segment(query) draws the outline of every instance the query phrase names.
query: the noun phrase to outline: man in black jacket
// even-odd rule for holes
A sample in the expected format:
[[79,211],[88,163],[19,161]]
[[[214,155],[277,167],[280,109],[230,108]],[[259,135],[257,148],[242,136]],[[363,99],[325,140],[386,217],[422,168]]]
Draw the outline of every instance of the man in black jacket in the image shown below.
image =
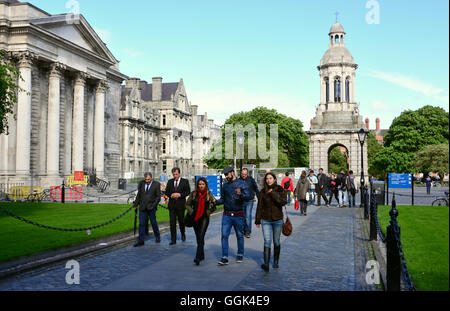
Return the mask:
[[348,199],[347,190],[347,183],[346,185],[347,174],[346,174],[344,169],[341,169],[340,173],[338,174],[337,179],[339,180],[340,186],[338,187],[340,204],[341,205],[338,206],[342,208],[347,206]]
[[248,187],[250,194],[250,200],[244,202],[245,207],[244,210],[245,214],[244,231],[244,235],[247,239],[251,237],[252,227],[252,210],[254,205],[255,197],[255,193],[259,199],[259,190],[255,180],[252,176],[249,176],[249,172],[247,168],[242,169],[242,170],[240,179],[246,183]]
[[157,208],[160,202],[161,198],[161,194],[160,183],[152,179],[152,173],[145,173],[145,180],[140,182],[138,186],[138,192],[134,205],[135,209],[139,208],[139,236],[138,240],[134,246],[135,247],[143,246],[144,244],[146,233],[146,224],[148,224],[149,217],[152,226],[154,235],[156,240],[156,243],[160,243],[160,234],[158,226],[156,219]]
[[323,172],[323,168],[319,168],[319,173],[317,177],[318,179],[318,185],[317,189],[318,201],[317,206],[321,206],[321,196],[325,201],[326,206],[329,207],[329,203],[326,195],[326,191],[328,186],[329,181],[327,176]]
[[190,186],[188,180],[181,178],[181,172],[179,168],[172,168],[173,179],[168,181],[165,194],[169,199],[168,205],[169,211],[170,221],[171,241],[170,245],[176,245],[176,223],[178,217],[178,221],[182,239],[183,243],[186,239],[185,232],[184,218],[186,209],[186,199],[190,194]]

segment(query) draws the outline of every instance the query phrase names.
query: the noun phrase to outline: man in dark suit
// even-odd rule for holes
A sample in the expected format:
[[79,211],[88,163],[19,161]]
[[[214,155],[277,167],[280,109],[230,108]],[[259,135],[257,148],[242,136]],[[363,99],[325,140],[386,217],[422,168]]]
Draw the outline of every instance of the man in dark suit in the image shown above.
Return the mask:
[[145,173],[145,180],[140,182],[138,186],[138,192],[134,205],[135,209],[139,208],[139,238],[134,247],[144,246],[144,244],[146,233],[146,224],[148,224],[148,220],[149,218],[153,229],[154,235],[156,239],[156,243],[160,243],[160,234],[157,222],[156,217],[157,208],[160,202],[161,198],[161,194],[160,183],[152,179],[152,173]]
[[182,239],[183,243],[186,239],[185,232],[184,218],[186,209],[186,199],[190,194],[190,186],[188,180],[181,178],[181,172],[179,168],[173,168],[172,171],[173,179],[169,180],[167,184],[165,196],[169,197],[169,202],[168,204],[170,220],[171,241],[170,245],[176,245],[176,223],[178,217],[178,221]]
[[318,176],[317,175],[318,180],[318,184],[316,188],[318,190],[316,190],[318,198],[317,206],[321,206],[321,196],[325,201],[325,203],[327,207],[329,207],[329,203],[326,194],[327,187],[329,182],[328,178],[324,173],[324,172],[323,168],[320,168]]

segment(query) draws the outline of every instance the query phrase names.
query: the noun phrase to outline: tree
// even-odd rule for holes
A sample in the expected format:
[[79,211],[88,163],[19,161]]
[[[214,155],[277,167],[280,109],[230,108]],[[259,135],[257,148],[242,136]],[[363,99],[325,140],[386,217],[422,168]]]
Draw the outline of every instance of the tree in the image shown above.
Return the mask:
[[22,79],[19,71],[6,57],[6,52],[0,50],[0,134],[4,133],[8,134],[8,123],[7,114],[13,114],[13,109],[17,101],[17,95],[19,91],[25,91],[17,85],[18,79]]
[[426,106],[416,111],[409,110],[404,112],[397,118],[393,122],[389,130],[384,139],[386,147],[393,147],[397,152],[415,153],[429,145],[442,144],[449,144],[449,113],[442,108],[430,106]]
[[372,162],[371,170],[374,175],[383,176],[383,177],[388,173],[410,173],[414,172],[413,162],[414,158],[414,153],[401,152],[392,147],[384,147],[381,151],[377,153]]
[[[234,114],[225,122],[225,125],[241,125],[244,127],[251,124],[255,127],[257,139],[259,139],[258,130],[258,124],[266,124],[266,136],[270,138],[270,124],[278,124],[278,167],[304,167],[309,165],[309,146],[308,137],[303,130],[303,125],[301,121],[291,118],[277,112],[276,110],[263,107],[258,107],[251,111]],[[222,140],[217,142],[212,149],[216,148],[218,144],[222,144],[222,159],[211,158],[212,150],[204,160],[210,168],[222,168],[233,163],[233,160],[225,159],[225,127],[222,131]],[[257,159],[248,159],[248,153],[246,153],[244,163],[258,166],[262,163],[268,162],[267,159],[261,159],[257,153]],[[245,146],[248,151],[248,139],[246,139]],[[269,150],[269,142],[267,142],[267,150]],[[234,137],[234,146],[237,138]]]
[[339,147],[336,147],[330,151],[329,160],[329,170],[331,173],[338,174],[342,168],[344,169],[348,169],[348,165],[346,156],[345,156],[341,150],[341,147],[337,146]]
[[438,145],[432,145],[428,146],[416,154],[414,163],[416,168],[418,172],[424,173],[425,175],[431,172],[439,173],[442,181],[445,174],[449,173],[449,144],[440,144]]
[[374,159],[379,152],[383,150],[383,146],[377,141],[376,136],[373,132],[370,132],[367,139],[368,139],[367,144],[368,142],[368,156],[369,174],[372,175],[377,175],[375,170],[372,168]]

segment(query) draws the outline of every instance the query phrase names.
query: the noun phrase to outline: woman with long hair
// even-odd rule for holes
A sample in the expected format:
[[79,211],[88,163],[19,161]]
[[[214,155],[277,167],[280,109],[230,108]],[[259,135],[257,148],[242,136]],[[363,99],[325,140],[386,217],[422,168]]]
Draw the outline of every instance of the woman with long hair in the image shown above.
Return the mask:
[[300,180],[299,180],[294,194],[295,194],[296,199],[299,200],[300,204],[301,215],[303,216],[307,216],[307,202],[306,195],[307,193],[310,189],[310,182],[308,181],[306,171],[303,171]]
[[208,183],[205,178],[201,177],[197,181],[195,190],[190,194],[187,200],[186,205],[189,214],[194,217],[193,229],[194,229],[197,241],[197,252],[194,261],[197,266],[205,259],[204,248],[205,235],[209,224],[209,216],[215,211],[216,205],[216,200],[209,190]]
[[264,239],[264,264],[260,267],[267,272],[269,271],[271,251],[272,240],[273,238],[274,250],[274,257],[273,268],[279,268],[280,244],[280,240],[284,217],[282,208],[287,204],[287,194],[283,187],[278,186],[276,176],[270,172],[265,175],[264,182],[264,189],[260,192],[256,214],[255,223],[258,229],[262,227]]

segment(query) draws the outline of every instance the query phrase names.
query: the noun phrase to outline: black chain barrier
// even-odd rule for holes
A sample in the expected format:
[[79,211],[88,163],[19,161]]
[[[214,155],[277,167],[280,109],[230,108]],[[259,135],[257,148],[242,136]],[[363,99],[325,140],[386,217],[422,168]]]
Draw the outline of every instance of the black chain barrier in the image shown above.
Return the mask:
[[129,208],[129,209],[119,216],[100,225],[89,227],[76,229],[58,228],[41,224],[35,222],[27,219],[21,216],[15,214],[7,210],[0,206],[0,210],[2,211],[9,216],[26,223],[32,225],[42,228],[50,230],[68,232],[76,232],[89,231],[101,228],[113,223],[120,219],[130,212],[135,207],[133,206]]

